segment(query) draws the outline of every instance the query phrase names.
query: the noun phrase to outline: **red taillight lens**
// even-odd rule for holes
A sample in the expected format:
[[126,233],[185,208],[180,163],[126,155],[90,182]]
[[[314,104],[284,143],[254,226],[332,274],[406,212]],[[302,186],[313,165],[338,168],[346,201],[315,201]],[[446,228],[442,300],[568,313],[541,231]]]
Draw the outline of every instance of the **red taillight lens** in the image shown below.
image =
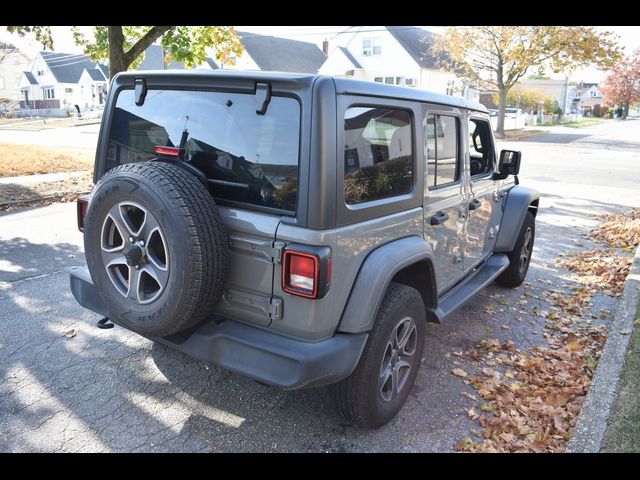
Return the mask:
[[175,147],[161,146],[156,146],[155,149],[155,153],[162,155],[173,156],[178,157],[180,154],[180,148]]
[[80,232],[84,232],[84,225],[87,212],[90,198],[88,195],[84,195],[77,199],[77,222],[78,228]]
[[309,298],[316,298],[318,291],[319,260],[317,256],[306,253],[289,250],[285,251],[283,265],[283,290],[289,293]]

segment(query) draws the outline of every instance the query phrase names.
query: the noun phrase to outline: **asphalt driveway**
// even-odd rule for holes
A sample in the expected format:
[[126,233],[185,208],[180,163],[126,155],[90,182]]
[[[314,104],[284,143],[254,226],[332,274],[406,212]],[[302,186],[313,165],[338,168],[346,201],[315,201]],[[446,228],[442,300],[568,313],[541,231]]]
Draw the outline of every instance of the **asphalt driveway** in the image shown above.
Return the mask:
[[[459,362],[453,352],[464,350],[486,338],[512,339],[518,348],[542,342],[542,318],[531,315],[532,309],[545,307],[540,293],[551,288],[560,289],[572,283],[569,273],[553,263],[558,254],[590,247],[582,235],[599,224],[605,213],[622,211],[626,206],[640,207],[640,121],[612,122],[579,130],[568,129],[507,144],[523,151],[522,184],[539,189],[542,193],[533,258],[526,284],[513,291],[493,285],[463,308],[454,320],[442,325],[429,325],[424,361],[415,386],[401,414],[385,427],[370,432],[345,426],[334,411],[326,388],[284,392],[191,359],[120,328],[100,330],[94,326],[99,317],[77,305],[68,288],[69,270],[83,264],[82,236],[75,228],[75,204],[62,204],[17,212],[0,213],[0,445],[0,451],[317,451],[348,452],[373,451],[448,451],[476,425],[465,414],[473,402],[459,393],[465,386],[449,372]],[[605,323],[615,309],[616,299],[596,294],[591,310]],[[62,332],[75,328],[76,336],[67,339]]]

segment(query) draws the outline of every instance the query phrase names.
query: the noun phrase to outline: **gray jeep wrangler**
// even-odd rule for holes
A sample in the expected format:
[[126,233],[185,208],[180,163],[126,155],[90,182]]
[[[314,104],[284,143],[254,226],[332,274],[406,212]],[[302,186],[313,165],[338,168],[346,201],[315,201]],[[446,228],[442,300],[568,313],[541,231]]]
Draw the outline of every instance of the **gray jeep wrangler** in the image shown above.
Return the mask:
[[518,184],[520,152],[503,151],[497,156],[487,109],[462,99],[409,88],[325,76],[252,72],[161,71],[123,73],[113,79],[100,132],[91,197],[78,200],[78,222],[84,236],[87,268],[71,272],[71,290],[80,304],[141,335],[200,359],[285,389],[332,385],[338,410],[349,421],[359,426],[379,427],[394,417],[404,404],[418,372],[424,347],[426,323],[447,321],[474,293],[494,281],[511,288],[522,284],[530,262],[539,194]]

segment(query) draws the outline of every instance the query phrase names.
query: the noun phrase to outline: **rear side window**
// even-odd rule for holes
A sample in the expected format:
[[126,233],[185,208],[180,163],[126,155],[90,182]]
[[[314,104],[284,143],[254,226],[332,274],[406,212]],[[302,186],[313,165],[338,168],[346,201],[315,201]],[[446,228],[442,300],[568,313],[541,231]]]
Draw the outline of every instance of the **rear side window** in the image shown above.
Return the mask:
[[431,189],[453,183],[459,178],[458,145],[458,121],[456,117],[444,115],[427,115],[425,123],[425,135],[427,155],[427,186]]
[[409,193],[412,189],[413,182],[414,158],[412,148],[412,123],[410,113],[405,110],[371,107],[351,107],[345,111],[344,129],[344,178],[345,200],[349,205]]
[[142,107],[136,106],[132,89],[119,92],[111,126],[107,158],[107,168],[112,168],[120,164],[154,159],[156,146],[183,147],[183,159],[199,168],[207,175],[211,192],[215,198],[294,212],[296,207],[299,155],[300,106],[295,99],[273,96],[265,115],[256,114],[255,96],[247,94],[198,91],[150,90]]

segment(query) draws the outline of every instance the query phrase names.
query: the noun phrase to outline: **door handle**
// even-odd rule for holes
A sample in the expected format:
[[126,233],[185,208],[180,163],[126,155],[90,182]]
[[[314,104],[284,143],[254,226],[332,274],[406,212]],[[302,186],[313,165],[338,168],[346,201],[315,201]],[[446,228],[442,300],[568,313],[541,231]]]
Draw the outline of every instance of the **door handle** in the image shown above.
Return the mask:
[[473,199],[469,204],[469,210],[474,210],[478,209],[481,205],[481,202],[477,199]]
[[439,211],[430,218],[430,224],[433,225],[437,225],[441,224],[445,222],[449,219],[449,215],[443,211]]

